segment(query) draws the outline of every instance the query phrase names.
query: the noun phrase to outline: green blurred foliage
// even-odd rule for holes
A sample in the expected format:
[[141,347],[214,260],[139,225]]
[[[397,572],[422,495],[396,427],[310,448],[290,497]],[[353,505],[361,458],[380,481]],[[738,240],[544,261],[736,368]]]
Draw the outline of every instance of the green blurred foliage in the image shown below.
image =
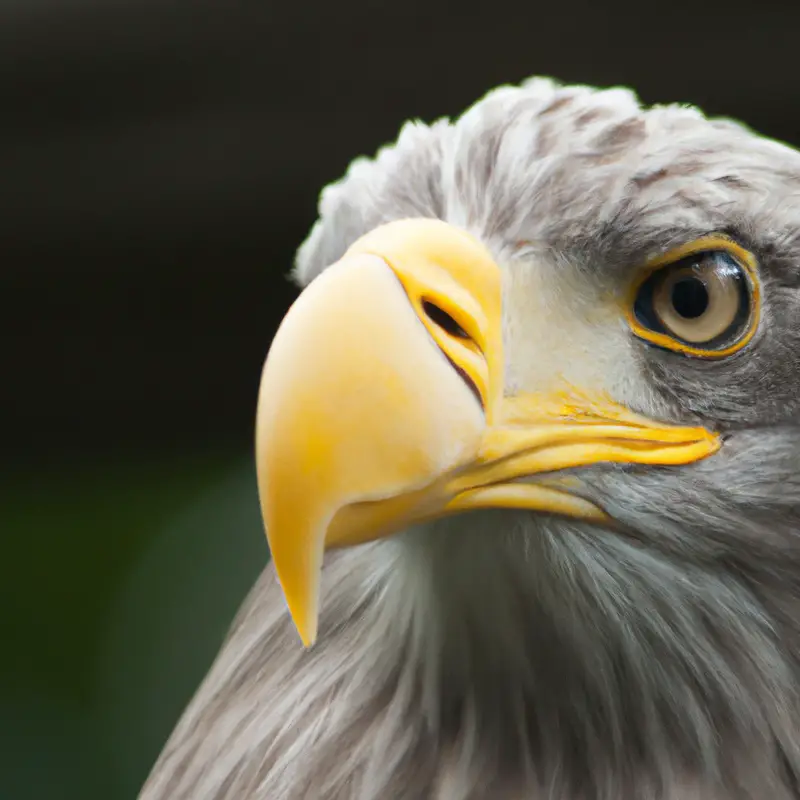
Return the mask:
[[268,557],[260,522],[252,467],[244,458],[209,452],[181,458],[52,467],[32,473],[6,477],[0,490],[2,654],[0,661],[0,797],[4,800],[106,800],[134,798],[172,726],[208,667],[238,605]]

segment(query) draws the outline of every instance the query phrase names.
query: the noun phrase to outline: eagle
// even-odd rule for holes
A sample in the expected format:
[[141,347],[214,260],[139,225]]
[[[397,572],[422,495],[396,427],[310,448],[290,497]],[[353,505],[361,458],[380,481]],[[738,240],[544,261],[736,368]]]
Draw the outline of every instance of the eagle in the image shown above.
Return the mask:
[[142,800],[783,800],[800,797],[800,153],[738,124],[683,105],[644,107],[630,89],[576,86],[535,78],[491,91],[457,118],[404,124],[395,143],[352,163],[342,179],[321,191],[318,219],[298,251],[293,275],[303,289],[280,325],[266,357],[258,399],[255,460],[271,560],[235,619],[215,662],[173,732],[139,795]]

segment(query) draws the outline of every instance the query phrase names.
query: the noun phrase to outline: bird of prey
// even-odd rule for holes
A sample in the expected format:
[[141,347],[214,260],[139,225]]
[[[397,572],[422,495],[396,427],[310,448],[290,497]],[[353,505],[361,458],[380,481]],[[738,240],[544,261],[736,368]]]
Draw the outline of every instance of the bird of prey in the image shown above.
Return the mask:
[[710,119],[690,106],[643,107],[629,90],[564,86],[546,78],[494,90],[455,120],[405,124],[396,143],[352,164],[343,179],[322,191],[318,220],[297,253],[295,276],[304,289],[279,328],[265,362],[258,408],[256,454],[260,496],[273,561],[254,586],[214,664],[177,726],[142,791],[142,800],[786,800],[800,797],[800,153],[731,121]]

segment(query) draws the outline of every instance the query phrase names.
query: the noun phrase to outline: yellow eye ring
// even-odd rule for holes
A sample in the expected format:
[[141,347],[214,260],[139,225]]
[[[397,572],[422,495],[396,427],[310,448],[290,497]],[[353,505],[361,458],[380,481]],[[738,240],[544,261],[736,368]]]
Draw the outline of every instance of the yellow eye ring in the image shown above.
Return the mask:
[[[757,329],[760,317],[761,295],[755,256],[724,235],[712,235],[693,241],[649,262],[631,288],[625,308],[626,319],[633,333],[639,338],[656,346],[693,357],[719,360],[738,352],[751,341]],[[675,308],[676,297],[683,303],[683,308]],[[691,297],[697,298],[694,309],[691,305]]]

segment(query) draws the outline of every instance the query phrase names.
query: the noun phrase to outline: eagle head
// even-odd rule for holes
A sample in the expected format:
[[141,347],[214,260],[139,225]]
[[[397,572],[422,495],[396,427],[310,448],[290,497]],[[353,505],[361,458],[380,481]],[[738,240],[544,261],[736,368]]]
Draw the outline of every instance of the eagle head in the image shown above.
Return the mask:
[[[597,90],[537,79],[493,91],[456,120],[406,124],[395,143],[353,164],[342,180],[322,191],[319,219],[297,255],[295,277],[304,288],[276,334],[265,364],[258,407],[256,458],[262,508],[275,571],[304,648],[299,645],[275,593],[263,581],[218,661],[203,695],[226,734],[226,764],[244,764],[224,785],[264,789],[263,797],[474,798],[780,800],[797,796],[800,761],[800,154],[732,122],[708,119],[692,107],[643,108],[628,90]],[[195,739],[198,764],[209,758],[208,739]]]

